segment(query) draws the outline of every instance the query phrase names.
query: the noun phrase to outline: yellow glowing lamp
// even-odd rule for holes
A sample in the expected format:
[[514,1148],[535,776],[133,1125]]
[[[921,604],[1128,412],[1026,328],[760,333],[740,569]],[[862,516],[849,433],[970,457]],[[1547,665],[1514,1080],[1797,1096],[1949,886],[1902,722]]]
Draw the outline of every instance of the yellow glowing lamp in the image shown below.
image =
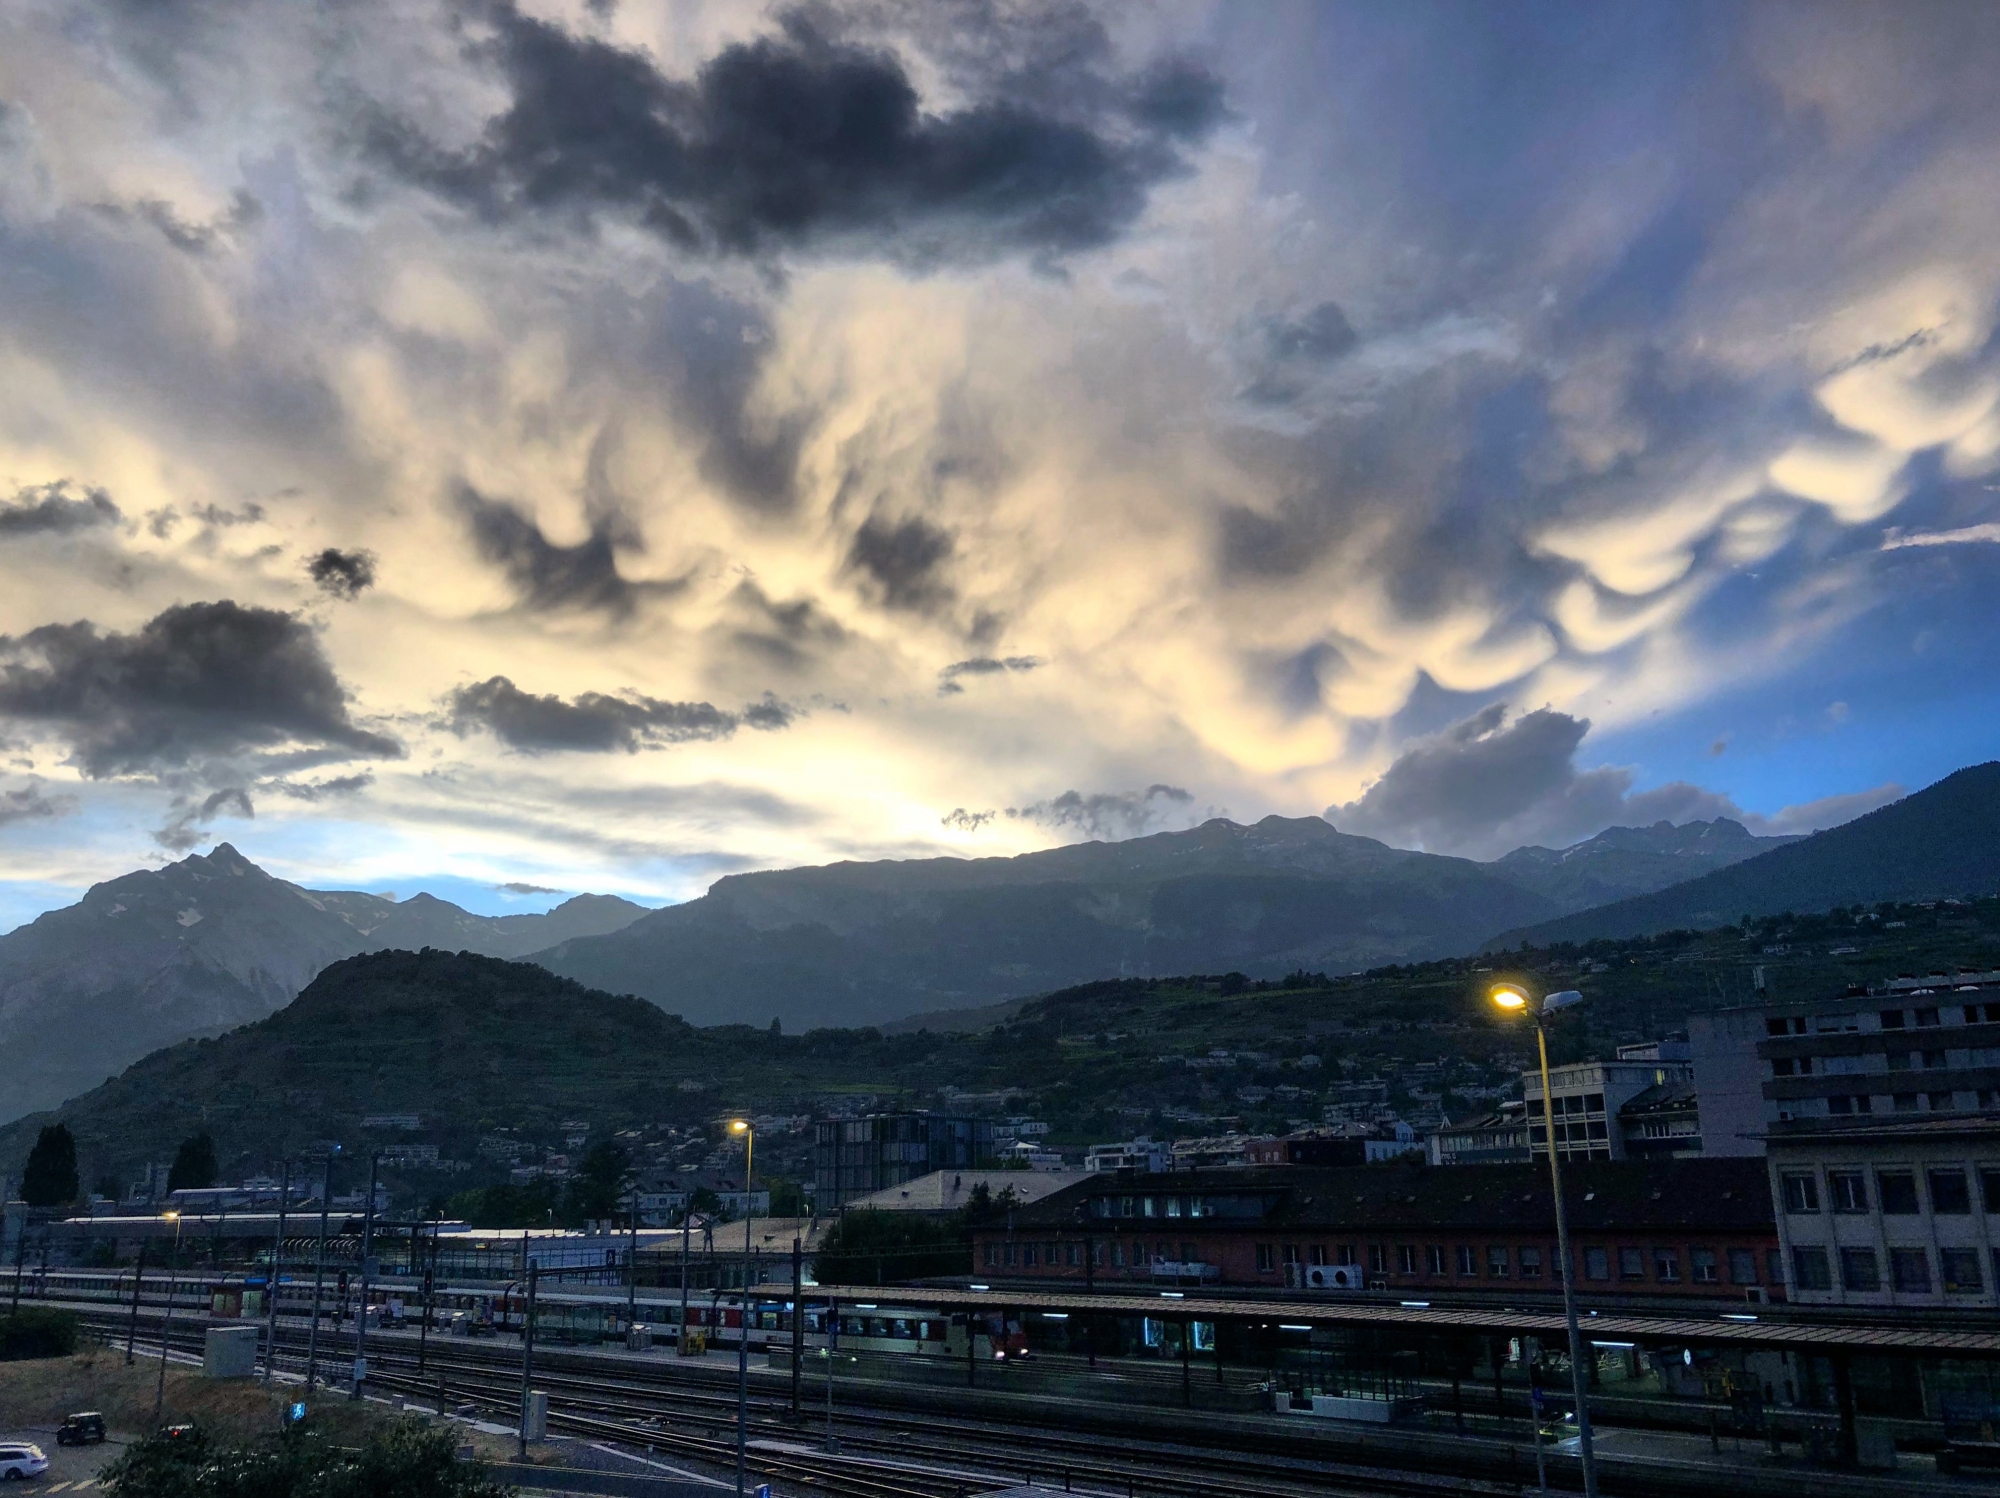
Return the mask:
[[1526,994],[1517,987],[1507,984],[1494,986],[1490,996],[1493,1002],[1500,1008],[1512,1011],[1526,1008],[1529,1002]]

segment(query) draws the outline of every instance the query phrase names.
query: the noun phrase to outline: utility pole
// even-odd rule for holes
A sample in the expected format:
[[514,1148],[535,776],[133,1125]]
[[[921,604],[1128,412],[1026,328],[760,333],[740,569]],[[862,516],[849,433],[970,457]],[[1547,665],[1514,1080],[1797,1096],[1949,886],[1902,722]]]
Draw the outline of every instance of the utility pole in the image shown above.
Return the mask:
[[532,1403],[531,1389],[534,1327],[538,1273],[538,1265],[531,1260],[528,1270],[526,1302],[523,1329],[523,1361],[520,1412],[519,1458],[525,1462],[527,1456],[529,1419]]
[[[690,1204],[684,1204],[681,1228],[682,1238],[680,1276],[680,1305],[676,1347],[677,1355],[686,1356],[688,1348],[689,1270],[689,1240],[691,1233],[692,1208]],[[692,1202],[689,1194],[688,1203]]]
[[627,1318],[628,1340],[632,1328],[636,1323],[636,1301],[638,1198],[637,1182],[635,1178],[630,1191],[630,1208],[628,1216],[629,1231],[627,1261],[628,1297]]
[[317,1345],[321,1314],[334,1158],[339,1148],[335,1146],[329,1150],[325,1166],[309,1338],[306,1388],[309,1393],[317,1385]]
[[281,1187],[272,1260],[267,1280],[267,1347],[265,1382],[271,1382],[275,1376],[278,1292],[282,1269],[283,1250],[289,1189],[289,1172],[290,1162],[288,1158],[281,1163]]
[[752,1231],[754,1224],[753,1164],[754,1128],[749,1121],[743,1120],[732,1125],[733,1129],[743,1133],[745,1138],[744,1227],[743,1291],[740,1303],[737,1442],[736,1461],[736,1493],[742,1498],[746,1491],[747,1397],[747,1370],[751,1307]]
[[135,1346],[147,1240],[142,1237],[139,1242],[138,1254],[135,1269],[132,1303],[125,1360],[127,1366],[133,1365],[135,1356]]
[[359,1305],[352,1381],[350,1399],[361,1399],[366,1375],[365,1349],[372,1266],[372,1235],[380,1155],[379,1149],[371,1157],[368,1199],[365,1206]]
[[826,1313],[826,1447],[829,1452],[838,1451],[838,1444],[834,1432],[834,1362],[837,1349],[838,1323],[837,1300],[829,1294]]
[[795,1429],[801,1420],[800,1401],[802,1366],[804,1350],[805,1309],[802,1298],[803,1257],[801,1239],[795,1235],[792,1247],[792,1294],[793,1350],[791,1373],[791,1422]]
[[[436,1226],[434,1224],[430,1236],[430,1247],[427,1257],[428,1261],[421,1283],[421,1314],[417,1371],[420,1375],[424,1371],[428,1330],[432,1314],[432,1305],[434,1294],[434,1281],[438,1255],[438,1239]],[[439,1413],[443,1413],[441,1399]]]

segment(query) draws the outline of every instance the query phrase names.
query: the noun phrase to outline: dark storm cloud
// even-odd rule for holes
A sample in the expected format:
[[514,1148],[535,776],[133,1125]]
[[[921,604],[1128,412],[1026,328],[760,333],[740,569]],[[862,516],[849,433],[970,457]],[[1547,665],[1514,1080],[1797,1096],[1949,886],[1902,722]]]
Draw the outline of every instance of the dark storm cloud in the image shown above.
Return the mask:
[[1164,823],[1184,824],[1195,797],[1187,790],[1158,782],[1139,792],[1085,794],[1071,789],[1052,799],[1004,811],[1008,818],[1028,821],[1051,829],[1081,832],[1085,837],[1114,840],[1136,836],[1158,829]]
[[902,63],[894,53],[831,39],[795,13],[779,35],[728,46],[687,81],[661,75],[650,58],[527,16],[503,0],[483,8],[494,29],[490,49],[511,87],[511,102],[469,151],[447,151],[385,113],[372,124],[369,143],[376,158],[415,182],[495,219],[542,211],[623,211],[675,244],[711,253],[753,255],[784,247],[866,244],[911,262],[988,259],[1011,251],[1056,255],[1106,244],[1137,219],[1154,184],[1184,169],[1181,145],[1202,138],[1221,115],[1220,85],[1192,63],[1172,63],[1121,86],[1099,77],[1064,103],[978,102],[949,113],[927,114]]
[[868,579],[886,607],[916,612],[928,612],[949,603],[955,595],[950,583],[940,576],[940,568],[952,555],[956,546],[952,533],[916,516],[894,522],[876,512],[857,530],[846,558],[847,569]]
[[331,757],[396,756],[403,752],[396,740],[357,727],[348,714],[348,696],[310,627],[290,614],[223,601],[170,607],[131,634],[103,631],[88,621],[43,626],[16,637],[0,637],[0,716],[51,729],[69,742],[74,760],[89,777],[165,771],[201,758],[298,745]]
[[692,741],[727,739],[743,726],[771,732],[791,725],[797,712],[769,695],[738,713],[719,709],[706,702],[671,702],[632,693],[616,696],[589,691],[570,699],[524,692],[503,675],[455,689],[447,699],[445,724],[460,735],[484,729],[516,751],[531,754],[563,751],[632,753]]
[[183,854],[203,841],[202,828],[224,813],[254,820],[254,808],[245,789],[236,786],[215,791],[198,803],[187,797],[177,797],[173,804],[173,812],[166,824],[153,833],[154,841],[169,851]]
[[940,819],[940,825],[949,830],[968,832],[975,832],[995,819],[997,813],[992,810],[971,811],[959,806]]
[[617,619],[629,616],[642,597],[674,591],[674,584],[627,581],[617,569],[615,545],[635,541],[612,517],[599,517],[587,539],[569,548],[551,543],[534,522],[506,503],[487,499],[468,486],[461,488],[457,504],[468,521],[476,548],[485,559],[500,566],[517,589],[522,606],[533,609],[598,611]]
[[0,502],[0,539],[38,534],[62,534],[119,522],[123,515],[104,489],[84,488],[79,497],[71,497],[71,484],[65,479],[18,489],[11,501]]
[[48,795],[38,781],[0,793],[0,825],[28,820],[51,820],[72,814],[80,807],[77,798],[67,794]]
[[510,881],[493,886],[499,892],[521,895],[533,895],[566,893],[562,889],[518,881]]
[[310,558],[305,567],[309,575],[322,591],[333,597],[352,601],[376,581],[375,556],[366,550],[345,551],[329,547]]

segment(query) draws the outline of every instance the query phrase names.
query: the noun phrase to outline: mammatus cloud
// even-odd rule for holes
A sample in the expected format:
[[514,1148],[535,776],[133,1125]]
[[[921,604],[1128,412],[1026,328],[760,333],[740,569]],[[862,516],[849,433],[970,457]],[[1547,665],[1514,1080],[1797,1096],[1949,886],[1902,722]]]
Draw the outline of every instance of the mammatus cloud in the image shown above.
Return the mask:
[[879,514],[871,514],[855,533],[847,557],[848,572],[861,578],[884,608],[920,613],[932,612],[950,603],[956,594],[942,571],[956,549],[953,534],[917,515],[894,522]]
[[308,574],[322,591],[333,597],[352,601],[376,581],[376,558],[366,550],[345,551],[329,547],[311,557],[305,566]]
[[1789,807],[1769,818],[1745,812],[1727,796],[1680,781],[1633,793],[1633,772],[1618,766],[1579,771],[1574,758],[1590,722],[1546,708],[1509,720],[1504,704],[1494,704],[1405,750],[1357,800],[1327,808],[1325,816],[1345,831],[1431,852],[1491,860],[1521,845],[1569,846],[1611,826],[1730,818],[1761,835],[1813,831],[1845,821],[1901,797],[1903,788],[1893,785]]
[[522,608],[547,611],[575,610],[599,612],[615,620],[630,617],[641,598],[673,594],[673,584],[629,581],[618,570],[615,551],[619,544],[636,545],[638,538],[612,516],[599,519],[587,539],[571,547],[550,542],[535,522],[508,504],[488,499],[468,486],[459,491],[458,502],[480,556],[497,565],[515,586]]
[[89,621],[45,625],[16,637],[0,637],[0,718],[53,733],[68,743],[73,761],[88,778],[168,772],[207,758],[225,758],[251,751],[298,750],[320,758],[387,758],[403,753],[398,741],[358,726],[349,715],[348,696],[310,627],[291,614],[224,601],[171,606],[130,634],[101,630]]
[[565,751],[634,753],[675,744],[730,738],[742,725],[769,732],[789,727],[797,712],[769,695],[739,712],[724,711],[706,702],[667,702],[632,692],[617,696],[590,691],[567,700],[558,695],[525,693],[505,676],[498,676],[455,689],[447,700],[446,725],[460,735],[483,729],[517,752],[532,754]]
[[385,106],[367,128],[369,154],[394,172],[493,221],[549,214],[616,214],[686,251],[733,256],[846,245],[906,262],[977,261],[1018,250],[1054,255],[1105,245],[1137,218],[1153,185],[1184,170],[1183,145],[1204,137],[1222,115],[1221,82],[1193,65],[1167,66],[1134,78],[1096,77],[1060,111],[1015,98],[974,101],[942,112],[927,111],[900,57],[884,49],[845,44],[794,12],[778,34],[726,47],[687,78],[667,77],[650,57],[523,14],[507,0],[482,7],[510,99],[467,149],[443,147]]
[[1040,657],[1023,655],[1002,658],[976,657],[949,664],[940,671],[938,692],[940,696],[962,693],[964,688],[957,679],[962,677],[995,675],[1011,672],[1020,673],[1032,671],[1046,664]]
[[84,488],[79,497],[71,497],[71,484],[64,479],[47,483],[20,488],[10,501],[0,502],[0,539],[40,534],[61,534],[120,522],[120,510],[102,488]]

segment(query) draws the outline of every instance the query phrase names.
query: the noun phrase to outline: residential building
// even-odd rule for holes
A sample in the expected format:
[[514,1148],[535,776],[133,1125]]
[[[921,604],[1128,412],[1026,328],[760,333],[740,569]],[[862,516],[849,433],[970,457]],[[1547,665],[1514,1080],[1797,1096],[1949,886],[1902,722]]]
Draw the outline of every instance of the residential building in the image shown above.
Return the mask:
[[[1664,1043],[1650,1043],[1646,1046],[1621,1048],[1619,1059],[1612,1061],[1587,1061],[1550,1069],[1556,1146],[1565,1159],[1614,1160],[1626,1158],[1623,1134],[1613,1126],[1622,1107],[1642,1092],[1666,1082],[1692,1079],[1692,1067],[1682,1042],[1679,1060],[1643,1054]],[[1542,1102],[1542,1081],[1539,1069],[1522,1074],[1530,1148],[1544,1147],[1546,1130]],[[1624,1051],[1639,1052],[1628,1059]]]
[[[1305,1282],[1313,1265],[1360,1265],[1369,1288],[1394,1292],[1504,1295],[1510,1299],[1560,1292],[1553,1201],[1545,1164],[1529,1163],[1458,1168],[1400,1165],[1331,1169],[1293,1167],[1119,1175],[1098,1173],[975,1232],[975,1270],[983,1276],[1104,1283],[1172,1281],[1281,1288]],[[1782,1297],[1785,1282],[1768,1180],[1760,1160],[1576,1161],[1564,1174],[1576,1283],[1585,1295],[1745,1301]]]
[[997,1147],[995,1156],[1001,1164],[1039,1172],[1061,1171],[1066,1163],[1062,1154],[1030,1140],[1022,1139]]
[[1927,1114],[1798,1118],[1774,1124],[1767,1138],[1767,1162],[1794,1299],[1802,1303],[1861,1306],[1993,1308],[2000,1305],[2000,1116],[1943,1111]]
[[977,1170],[994,1164],[993,1128],[989,1120],[911,1112],[819,1121],[815,1134],[815,1202],[820,1213],[834,1211],[854,1199],[939,1170]]
[[1704,1154],[1700,1102],[1696,1083],[1689,1079],[1678,1079],[1656,1084],[1628,1099],[1618,1110],[1618,1133],[1623,1142],[1623,1153],[1627,1158],[1689,1157]]
[[1816,1000],[1771,1002],[1758,1011],[1765,1035],[1756,1043],[1766,1123],[2000,1109],[2000,971],[1901,978],[1873,989],[1855,988]]
[[736,1221],[751,1213],[761,1217],[770,1215],[771,1204],[769,1188],[746,1189],[741,1177],[717,1172],[697,1171],[666,1174],[641,1174],[636,1203],[641,1227],[670,1227],[679,1223],[697,1193],[705,1191],[713,1195],[720,1215]]
[[1467,1165],[1517,1163],[1532,1159],[1524,1104],[1519,1099],[1502,1101],[1496,1109],[1441,1128],[1428,1138],[1428,1158],[1432,1165]]
[[1085,1167],[1088,1172],[1131,1170],[1162,1171],[1169,1167],[1171,1160],[1171,1145],[1143,1135],[1131,1140],[1108,1144],[1091,1145],[1086,1151]]
[[1766,1071],[1756,1049],[1766,1035],[1762,1006],[1699,1013],[1689,1018],[1689,1037],[1694,1084],[1700,1101],[1702,1153],[1708,1156],[1761,1156],[1766,1122],[1763,1089]]

